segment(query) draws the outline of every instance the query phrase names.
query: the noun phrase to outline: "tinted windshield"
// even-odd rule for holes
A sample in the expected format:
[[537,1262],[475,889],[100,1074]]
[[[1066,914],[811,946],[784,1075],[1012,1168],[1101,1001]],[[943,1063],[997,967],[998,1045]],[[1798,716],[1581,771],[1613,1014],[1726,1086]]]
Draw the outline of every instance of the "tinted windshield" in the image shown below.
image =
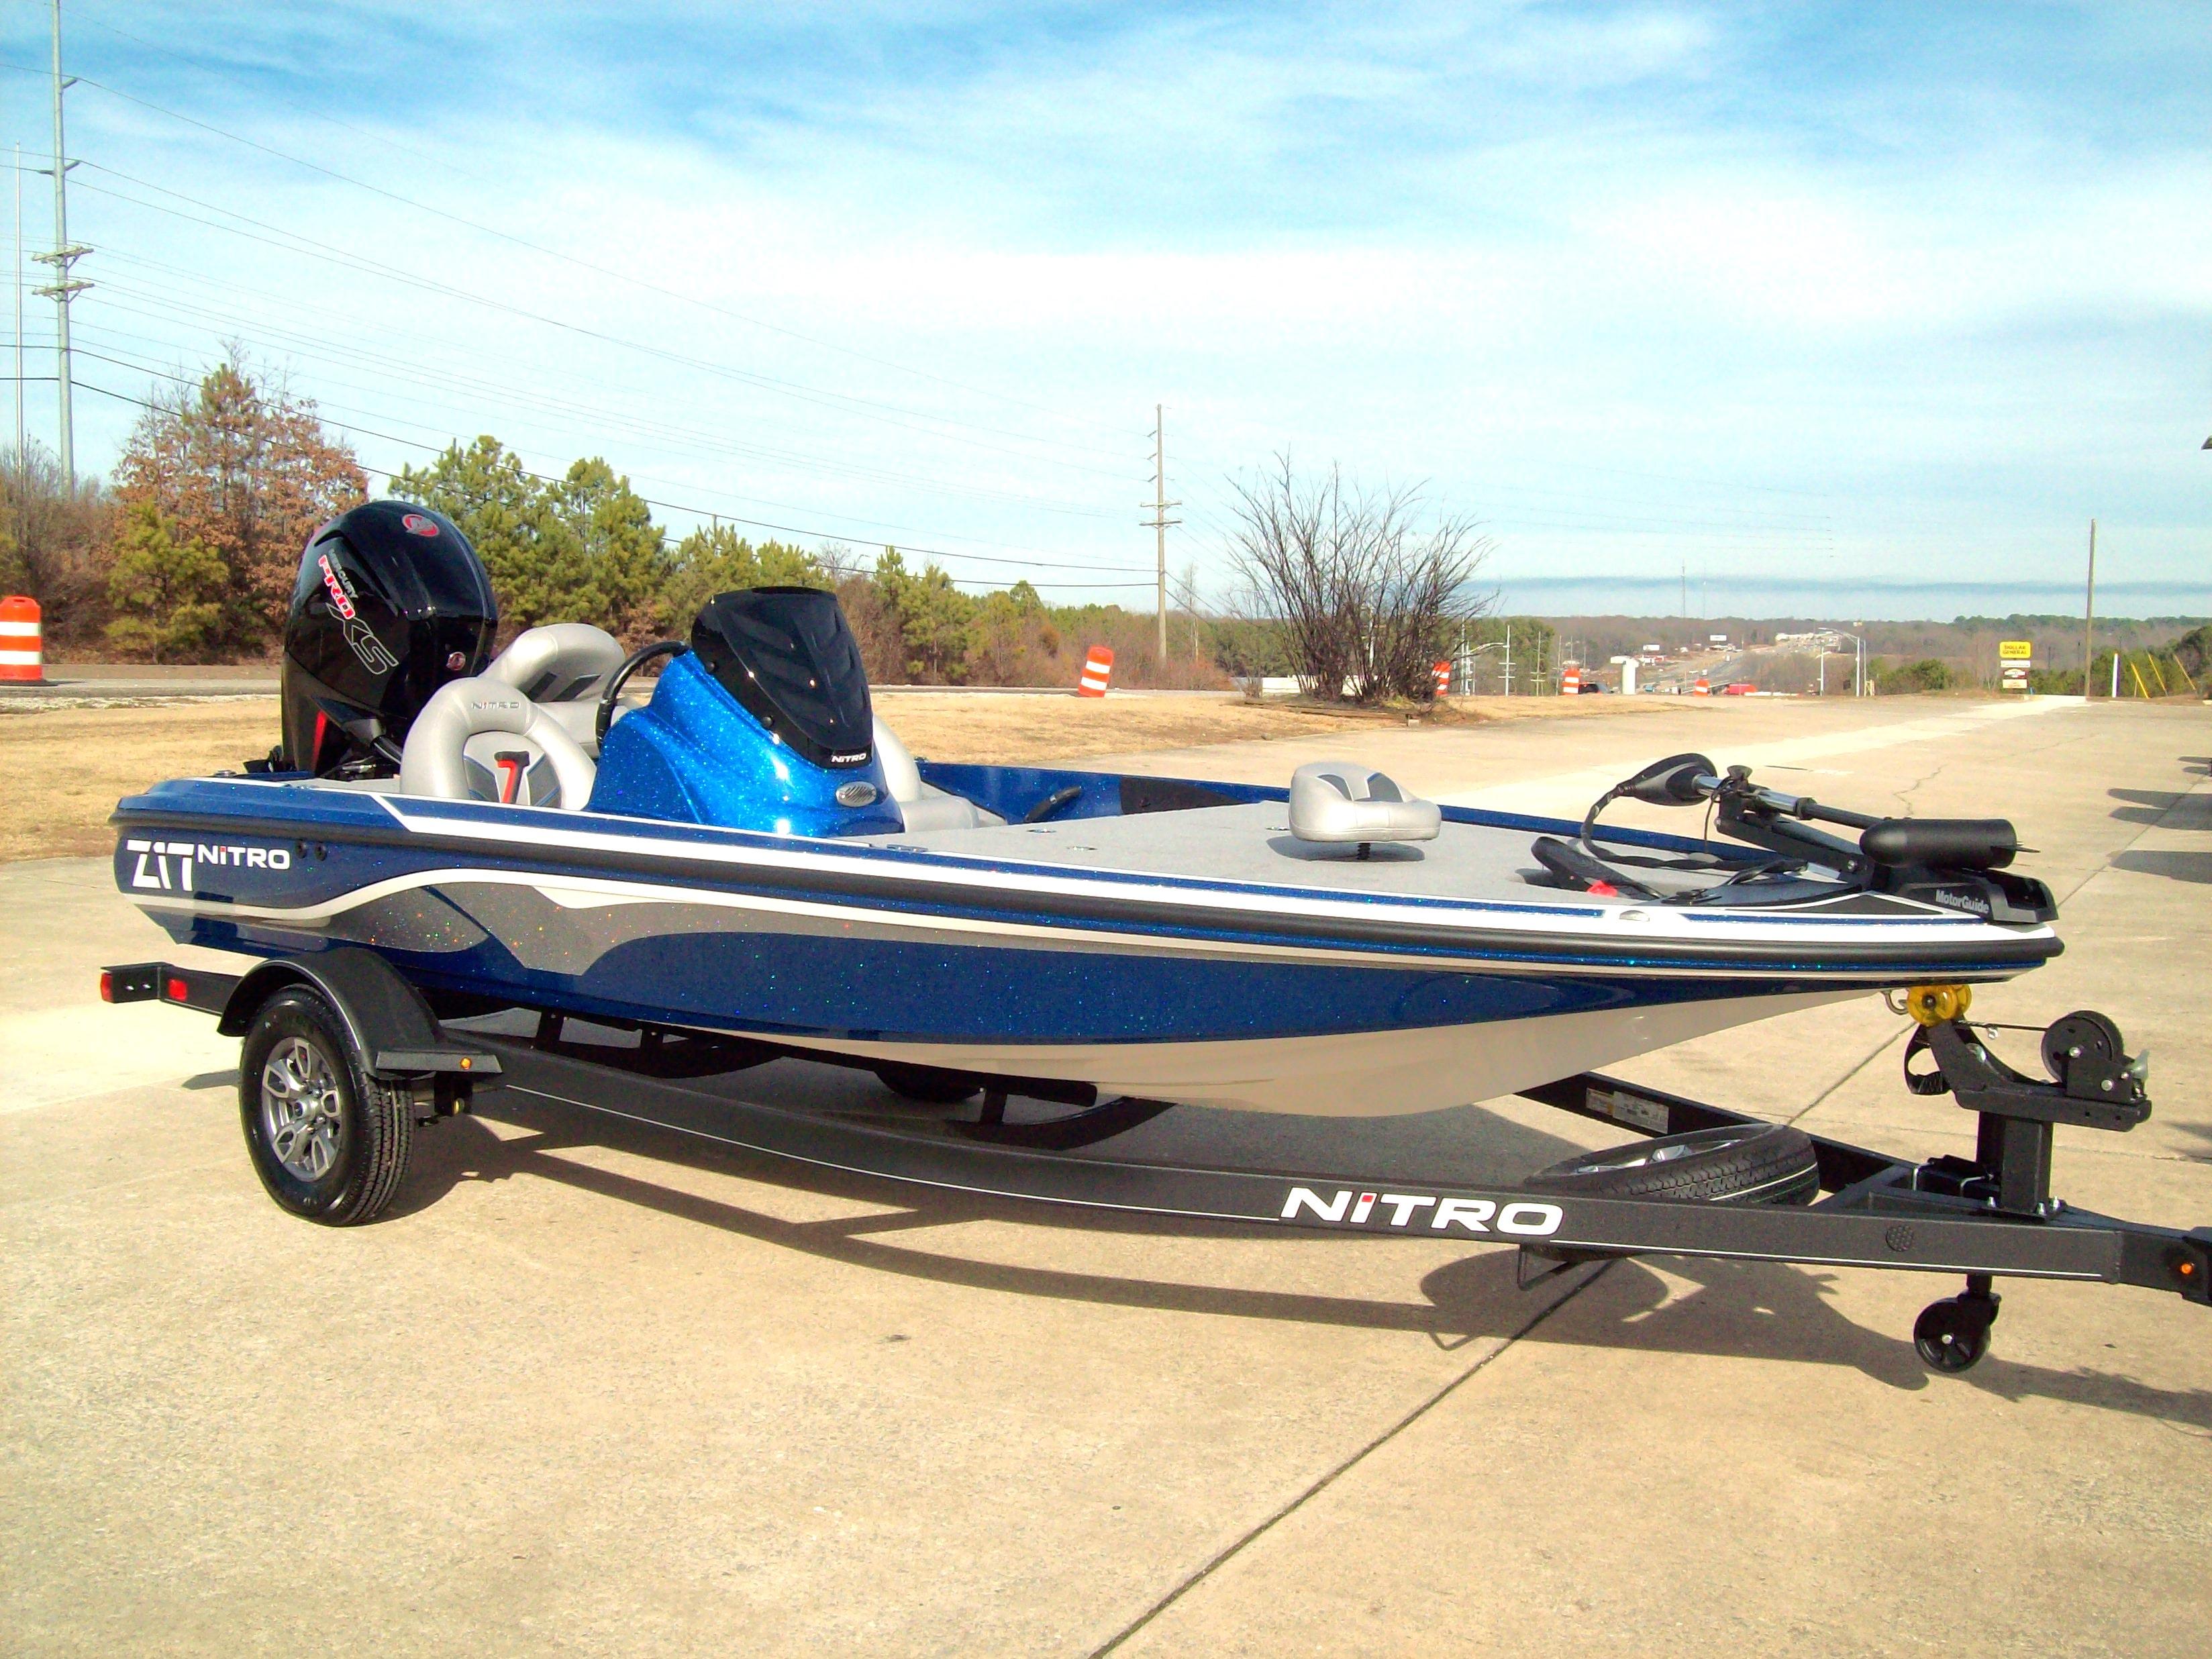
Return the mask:
[[866,674],[854,639],[832,593],[803,587],[771,587],[723,594],[703,607],[694,626],[692,645],[703,666],[763,724],[814,763],[836,767],[862,766],[872,757],[872,719]]

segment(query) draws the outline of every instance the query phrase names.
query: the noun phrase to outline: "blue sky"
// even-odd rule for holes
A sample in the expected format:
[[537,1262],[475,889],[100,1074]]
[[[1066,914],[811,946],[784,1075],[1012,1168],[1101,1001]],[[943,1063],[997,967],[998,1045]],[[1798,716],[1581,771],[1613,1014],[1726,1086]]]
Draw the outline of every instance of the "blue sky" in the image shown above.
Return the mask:
[[[1146,598],[1151,410],[1166,404],[1173,565],[1220,597],[1231,481],[1279,450],[1378,483],[1413,483],[1495,538],[1491,574],[1514,609],[1674,611],[1686,578],[1692,611],[1898,616],[2064,608],[2075,601],[2088,519],[2099,517],[2100,610],[2212,613],[2212,27],[2203,8],[1458,5],[1448,8],[184,6],[101,0],[64,8],[75,237],[96,246],[76,312],[80,381],[131,398],[237,341],[347,427],[368,465],[395,469],[453,437],[496,433],[543,471],[602,453],[683,527],[714,512],[846,540],[933,548],[971,582],[1029,575],[1059,596]],[[9,140],[38,166],[50,144],[45,5],[0,0]],[[80,463],[104,470],[137,410],[99,392],[79,397]],[[51,307],[30,302],[31,374],[51,374]],[[46,180],[26,179],[30,246],[51,235]],[[52,436],[52,386],[31,385],[31,431]]]

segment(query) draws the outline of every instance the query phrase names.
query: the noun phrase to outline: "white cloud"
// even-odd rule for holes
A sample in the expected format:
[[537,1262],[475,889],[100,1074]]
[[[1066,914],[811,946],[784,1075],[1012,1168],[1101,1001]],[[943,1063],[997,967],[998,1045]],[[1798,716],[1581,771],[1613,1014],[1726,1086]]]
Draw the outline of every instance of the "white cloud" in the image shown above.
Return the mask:
[[[1831,559],[1839,578],[1949,564],[2002,572],[2070,545],[2076,516],[2136,517],[2156,568],[2182,576],[2211,567],[2198,425],[2212,431],[2212,213],[2204,128],[2101,132],[2086,106],[2114,88],[1992,76],[1858,40],[1844,68],[1799,62],[1763,14],[1504,7],[1373,14],[1095,19],[1058,33],[989,18],[877,19],[889,56],[829,98],[826,69],[780,70],[736,44],[696,64],[597,62],[574,45],[581,22],[518,38],[460,19],[485,58],[479,96],[439,64],[434,100],[329,105],[356,126],[389,127],[419,160],[233,88],[234,104],[146,94],[475,218],[781,326],[764,330],[442,225],[132,108],[75,94],[86,155],[471,289],[798,387],[769,387],[339,270],[88,195],[80,217],[112,258],[78,316],[201,354],[225,331],[216,318],[123,313],[129,285],[184,294],[183,279],[124,264],[141,256],[276,295],[220,301],[280,340],[370,328],[390,361],[337,366],[296,347],[302,383],[392,433],[502,432],[550,461],[599,450],[677,499],[777,501],[781,519],[918,541],[963,537],[1115,563],[1149,555],[1134,513],[1152,403],[1167,401],[1178,483],[1203,508],[1225,471],[1280,446],[1407,478],[1497,519],[1508,568]],[[362,45],[379,84],[404,88],[427,47],[405,21]],[[370,19],[317,24],[338,54]],[[2134,58],[2130,76],[2186,77],[2186,64]],[[364,437],[380,465],[410,452]]]

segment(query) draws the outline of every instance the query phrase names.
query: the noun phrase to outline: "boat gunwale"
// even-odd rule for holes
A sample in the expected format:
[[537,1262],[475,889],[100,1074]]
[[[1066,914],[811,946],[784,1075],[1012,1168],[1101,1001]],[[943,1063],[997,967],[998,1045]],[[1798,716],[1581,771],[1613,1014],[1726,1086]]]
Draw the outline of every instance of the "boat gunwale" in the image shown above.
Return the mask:
[[[1673,910],[1674,915],[1765,931],[1783,923],[1884,930],[1887,939],[1825,941],[1812,948],[1829,961],[1805,961],[1802,945],[1778,939],[1604,939],[1582,930],[1533,936],[1526,928],[1439,927],[1423,913],[1443,909],[1601,922],[1626,908],[1369,893],[1036,865],[901,847],[839,842],[635,818],[418,798],[438,810],[410,818],[382,793],[368,793],[382,820],[312,827],[299,821],[190,808],[148,793],[121,801],[110,822],[128,831],[162,827],[466,854],[485,862],[564,866],[599,875],[646,874],[711,890],[739,881],[749,889],[864,899],[901,910],[1085,926],[1107,921],[1157,934],[1390,950],[1410,959],[1449,954],[1583,971],[1741,971],[1899,983],[1936,976],[2003,977],[2040,963],[2063,948],[2047,924],[2016,933],[1966,915],[1887,918]],[[501,847],[481,831],[505,828],[501,814],[554,812],[565,830],[580,819],[605,828]],[[1287,916],[1279,909],[1189,903],[1194,893],[1328,903],[1399,916],[1393,927],[1375,915]],[[975,904],[972,882],[915,880],[916,866],[1034,879],[1041,887],[1026,896],[996,889],[991,906]],[[1491,828],[1568,828],[1553,821],[1447,808],[1456,820]],[[1898,928],[1973,929],[1974,934],[1929,949],[1924,939],[1900,959]],[[1221,927],[1222,911],[1243,908],[1256,921],[1298,922],[1296,933]],[[261,779],[175,780],[158,789],[186,785],[299,787]],[[1082,892],[1084,887],[1164,889],[1166,897]],[[416,826],[426,817],[468,825],[479,834],[455,834]],[[887,864],[883,872],[826,867],[831,861]],[[317,791],[322,800],[359,799],[357,792]],[[781,854],[770,859],[714,857],[716,852]],[[588,845],[590,839],[639,842],[620,848]],[[1408,923],[1428,936],[1407,941]]]

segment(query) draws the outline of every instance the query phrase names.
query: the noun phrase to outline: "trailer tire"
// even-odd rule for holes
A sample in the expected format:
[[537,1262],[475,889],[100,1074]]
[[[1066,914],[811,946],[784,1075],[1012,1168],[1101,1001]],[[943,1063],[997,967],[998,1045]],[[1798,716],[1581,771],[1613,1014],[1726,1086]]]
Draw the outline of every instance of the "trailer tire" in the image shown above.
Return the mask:
[[277,991],[258,1010],[242,1045],[240,1088],[242,1127],[257,1176],[273,1200],[294,1216],[326,1225],[354,1225],[372,1220],[386,1208],[404,1179],[411,1148],[414,1105],[407,1093],[370,1076],[353,1046],[343,1020],[323,994],[304,985]]
[[1750,1123],[1662,1137],[1573,1158],[1540,1170],[1525,1183],[1528,1187],[1584,1195],[1672,1201],[1802,1204],[1819,1192],[1817,1158],[1809,1137],[1784,1124]]
[[873,1068],[878,1079],[889,1091],[908,1100],[931,1104],[956,1104],[971,1098],[982,1086],[981,1080],[969,1074],[933,1067],[887,1062]]

